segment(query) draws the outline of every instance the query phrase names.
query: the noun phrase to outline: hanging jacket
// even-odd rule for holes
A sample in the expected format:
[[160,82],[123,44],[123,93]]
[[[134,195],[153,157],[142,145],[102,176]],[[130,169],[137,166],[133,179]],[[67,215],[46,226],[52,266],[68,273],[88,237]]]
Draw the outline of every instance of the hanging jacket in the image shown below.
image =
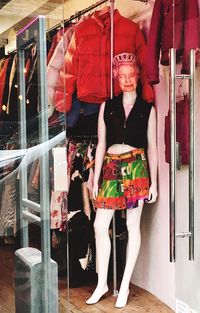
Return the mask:
[[60,29],[59,29],[53,37],[52,40],[51,46],[48,52],[47,57],[47,64],[49,64],[50,59],[51,61],[51,57],[52,57],[55,50],[58,44],[62,38],[65,31],[66,30],[62,28]]
[[[185,96],[184,99],[176,103],[176,142],[178,142],[180,146],[180,152],[181,164],[185,165],[189,164],[190,153],[189,152],[189,101],[188,96]],[[165,118],[165,159],[167,163],[170,163],[170,113],[168,113],[168,114]]]
[[[72,100],[72,96],[76,88],[79,100],[90,103],[101,103],[110,97],[110,70],[111,66],[110,62],[111,40],[110,36],[111,32],[110,14],[103,16],[99,16],[99,11],[96,11],[91,18],[87,19],[77,26],[65,57],[65,72],[61,71],[56,88],[54,102],[57,109],[63,111],[67,112],[71,110]],[[137,62],[141,70],[141,80],[143,87],[143,97],[149,102],[154,99],[153,91],[147,82],[146,71],[146,47],[144,39],[138,25],[132,21],[120,15],[117,9],[114,12],[114,55],[124,52],[136,53]],[[117,80],[115,80],[114,89],[114,94],[117,95],[121,92]],[[64,94],[64,88],[67,88]]]
[[6,75],[8,66],[10,59],[11,58],[7,58],[4,62],[3,66],[0,73],[0,113],[2,110],[3,100],[4,91],[6,82]]
[[55,91],[56,86],[60,71],[63,69],[64,65],[64,57],[69,46],[72,36],[77,25],[78,25],[84,21],[86,19],[90,17],[88,16],[82,16],[78,23],[72,23],[68,26],[65,28],[65,32],[63,36],[57,45],[48,63],[47,70],[47,74],[48,94],[48,105],[54,108],[54,103],[53,103]]
[[10,114],[10,106],[12,106],[12,103],[15,102],[15,111],[17,106],[16,104],[17,94],[16,86],[17,80],[17,74],[16,76],[17,68],[17,54],[15,54],[13,58],[11,70],[10,69],[9,82],[7,100],[7,108],[6,113],[9,114]]
[[49,61],[47,68],[47,73],[48,93],[48,99],[49,105],[53,105],[53,101],[54,97],[55,89],[59,75],[60,71],[63,66],[64,60],[64,56],[71,40],[75,28],[75,24],[72,24],[69,28],[65,33],[62,38],[59,42],[54,52]]
[[169,49],[173,47],[173,24],[175,25],[174,34],[174,46],[177,50],[176,59],[177,62],[182,59],[182,73],[189,73],[189,52],[191,49],[195,49],[199,47],[199,15],[198,0],[175,0],[175,23],[173,23],[173,0],[156,0],[154,5],[147,45],[147,53],[148,57],[147,70],[148,80],[151,84],[155,84],[159,83],[159,65],[160,51],[161,53],[161,58],[160,63],[163,65],[169,65]]
[[4,105],[4,109],[6,112],[7,114],[8,106],[10,91],[10,79],[13,63],[14,59],[13,55],[9,57],[9,61],[7,67],[6,66],[6,71],[4,87],[2,99],[2,105]]

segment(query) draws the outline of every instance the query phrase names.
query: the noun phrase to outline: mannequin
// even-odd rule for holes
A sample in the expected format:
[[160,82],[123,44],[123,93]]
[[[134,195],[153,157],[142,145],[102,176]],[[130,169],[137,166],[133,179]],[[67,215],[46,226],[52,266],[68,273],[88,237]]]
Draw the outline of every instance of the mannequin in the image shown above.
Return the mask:
[[[95,159],[95,167],[93,189],[93,197],[95,201],[97,209],[94,227],[95,231],[96,249],[96,255],[98,278],[97,286],[91,297],[85,302],[88,304],[96,304],[104,294],[108,291],[107,278],[111,246],[108,230],[111,220],[116,209],[126,209],[127,221],[128,238],[125,269],[123,275],[115,307],[121,308],[126,305],[129,293],[129,285],[133,271],[138,255],[141,241],[140,226],[140,220],[144,202],[153,203],[157,197],[157,158],[156,135],[156,116],[154,107],[140,98],[136,91],[139,78],[139,68],[137,67],[135,55],[131,53],[122,53],[114,57],[113,64],[113,69],[114,77],[118,79],[119,85],[122,91],[121,95],[101,105],[98,122],[98,142]],[[129,132],[134,123],[132,122],[137,111],[142,109],[142,102],[147,113],[142,114],[140,113],[139,117],[147,116],[147,125],[143,136],[147,143],[146,151],[147,151],[148,166],[142,142],[141,147],[137,142],[138,136],[133,137],[134,131]],[[103,179],[99,189],[99,180],[102,168],[103,164]],[[114,131],[114,135],[109,137],[110,132],[112,133],[111,125],[118,125]],[[119,114],[115,110],[116,106],[123,107]],[[113,104],[113,112],[108,106]],[[115,124],[112,124],[112,119],[116,119]],[[121,103],[117,100],[121,96]],[[141,127],[139,122],[137,128]],[[131,144],[133,141],[136,145]]]

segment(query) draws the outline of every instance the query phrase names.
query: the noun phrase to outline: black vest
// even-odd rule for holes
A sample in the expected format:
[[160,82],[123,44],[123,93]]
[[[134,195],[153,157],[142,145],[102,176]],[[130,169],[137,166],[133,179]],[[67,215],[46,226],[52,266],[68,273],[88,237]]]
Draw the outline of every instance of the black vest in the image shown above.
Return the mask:
[[106,127],[106,135],[107,149],[114,144],[121,144],[123,143],[138,148],[142,148],[147,149],[147,133],[148,121],[152,105],[143,100],[137,96],[136,101],[128,116],[127,121],[125,117],[125,113],[122,101],[123,99],[123,93],[111,99],[106,101],[105,106],[104,115],[104,119]]

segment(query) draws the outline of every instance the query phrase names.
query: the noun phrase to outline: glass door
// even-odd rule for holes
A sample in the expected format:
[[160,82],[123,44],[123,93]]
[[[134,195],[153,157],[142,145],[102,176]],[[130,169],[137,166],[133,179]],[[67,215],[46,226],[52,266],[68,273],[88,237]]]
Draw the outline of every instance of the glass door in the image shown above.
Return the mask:
[[[68,312],[67,271],[67,225],[66,202],[67,178],[65,120],[63,113],[56,112],[52,98],[57,82],[55,70],[59,71],[63,66],[64,54],[62,38],[64,34],[63,19],[63,1],[38,1],[34,3],[25,1],[19,5],[16,1],[7,1],[4,6],[0,6],[1,26],[1,55],[0,59],[1,91],[0,99],[1,109],[1,141],[0,162],[1,166],[0,189],[1,198],[0,213],[0,230],[1,278],[4,290],[1,294],[1,305],[6,313],[11,312]],[[58,254],[62,251],[62,255]]]
[[200,287],[198,277],[200,273],[199,265],[200,259],[200,251],[198,243],[200,234],[199,227],[199,223],[200,217],[198,208],[199,198],[199,194],[198,189],[200,177],[199,168],[199,125],[198,121],[199,117],[199,110],[198,106],[199,98],[199,89],[198,87],[200,76],[198,60],[199,36],[199,9],[197,0],[187,2],[174,0],[171,5],[170,9],[173,16],[173,48],[170,52],[171,67],[170,80],[170,99],[171,127],[171,157],[170,180],[170,202],[171,224],[170,252],[171,260],[175,262],[176,312],[200,312]]

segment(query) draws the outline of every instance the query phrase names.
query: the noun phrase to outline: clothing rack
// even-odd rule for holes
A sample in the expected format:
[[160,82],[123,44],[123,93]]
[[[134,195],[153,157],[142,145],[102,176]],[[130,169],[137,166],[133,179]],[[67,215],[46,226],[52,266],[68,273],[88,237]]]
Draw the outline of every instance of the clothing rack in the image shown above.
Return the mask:
[[[97,2],[84,9],[79,11],[67,19],[63,21],[65,23],[61,22],[54,26],[48,29],[47,33],[48,33],[56,29],[59,29],[61,27],[66,26],[71,22],[76,19],[81,17],[83,15],[93,10],[103,4],[109,1],[110,0],[101,0]],[[146,4],[148,3],[148,0],[131,0],[133,1],[137,1],[142,2]]]
[[[110,0],[101,0],[97,2],[84,9],[79,11],[70,17],[68,19],[64,20],[64,26],[66,26],[71,22],[76,19],[81,17],[83,15],[93,10],[103,4],[109,1]],[[50,32],[56,29],[57,28],[63,27],[63,22],[60,23],[50,28],[47,32]],[[141,1],[143,0],[139,0]]]

